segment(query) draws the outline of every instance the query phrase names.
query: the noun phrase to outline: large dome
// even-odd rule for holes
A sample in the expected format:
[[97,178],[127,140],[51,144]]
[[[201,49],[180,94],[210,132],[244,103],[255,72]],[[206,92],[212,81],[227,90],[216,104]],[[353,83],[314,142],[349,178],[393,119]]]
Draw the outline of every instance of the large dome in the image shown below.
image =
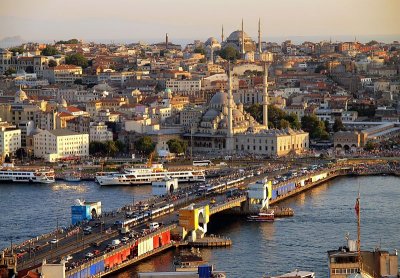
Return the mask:
[[210,103],[210,107],[215,108],[222,108],[222,106],[228,103],[228,97],[227,93],[223,92],[218,92],[211,98]]
[[[241,41],[242,37],[242,31],[238,30],[233,32],[232,32],[227,39],[227,41]],[[245,41],[247,39],[251,39],[245,31],[244,33],[244,37]]]

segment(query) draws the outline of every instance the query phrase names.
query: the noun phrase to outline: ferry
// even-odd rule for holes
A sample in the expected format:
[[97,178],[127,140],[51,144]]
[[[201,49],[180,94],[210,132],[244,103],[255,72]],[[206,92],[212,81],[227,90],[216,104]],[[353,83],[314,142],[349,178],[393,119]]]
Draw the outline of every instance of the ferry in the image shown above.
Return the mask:
[[265,212],[259,212],[258,214],[254,215],[250,215],[247,217],[247,221],[254,222],[273,222],[274,220],[274,211],[272,210]]
[[24,169],[14,168],[13,164],[4,164],[0,169],[0,182],[9,182],[32,183],[43,183],[47,184],[55,182],[55,174],[53,169],[49,168],[28,169]]
[[127,168],[122,171],[122,173],[110,172],[97,172],[95,180],[101,185],[135,185],[150,184],[155,181],[163,181],[166,177],[174,179],[175,178],[180,182],[205,182],[205,174],[203,170],[193,170],[171,171],[167,171],[157,166],[158,167],[134,168]]

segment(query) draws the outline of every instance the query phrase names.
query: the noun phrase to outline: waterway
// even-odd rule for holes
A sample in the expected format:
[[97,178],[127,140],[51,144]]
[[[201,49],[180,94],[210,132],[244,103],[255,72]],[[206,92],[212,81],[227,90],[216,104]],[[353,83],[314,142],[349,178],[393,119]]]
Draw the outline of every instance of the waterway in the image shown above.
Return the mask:
[[[265,274],[278,274],[298,269],[314,271],[318,277],[327,277],[327,250],[333,250],[345,244],[345,235],[348,231],[351,237],[356,238],[356,219],[354,205],[360,183],[361,200],[362,248],[371,249],[379,246],[383,249],[400,249],[399,219],[400,203],[400,178],[387,176],[383,177],[376,177],[338,178],[288,200],[279,205],[293,208],[295,212],[294,218],[280,219],[272,223],[250,223],[238,217],[230,217],[219,215],[211,217],[210,233],[219,234],[229,237],[233,240],[233,247],[227,248],[202,250],[203,258],[213,263],[218,270],[226,271],[229,277],[261,277]],[[139,200],[151,196],[151,187],[101,187],[93,183],[89,182],[77,185],[62,183],[51,185],[37,185],[5,184],[0,185],[0,210],[0,249],[9,244],[10,240],[20,241],[54,229],[58,220],[61,225],[67,225],[70,220],[70,205],[78,198],[102,201],[104,210],[108,211],[132,202],[132,198]],[[173,271],[172,260],[179,252],[171,250],[111,276],[117,278],[135,277],[136,272],[149,271]]]

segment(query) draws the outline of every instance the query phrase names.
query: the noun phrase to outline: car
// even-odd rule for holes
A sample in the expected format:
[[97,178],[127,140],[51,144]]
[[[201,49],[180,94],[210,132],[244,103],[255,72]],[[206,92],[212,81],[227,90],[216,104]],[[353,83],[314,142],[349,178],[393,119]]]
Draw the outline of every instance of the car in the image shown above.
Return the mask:
[[50,243],[52,244],[56,244],[59,240],[55,238],[51,240]]
[[128,237],[122,237],[121,240],[122,243],[126,243],[129,239]]
[[90,258],[94,257],[94,254],[90,252],[88,253],[86,253],[85,258]]
[[98,255],[101,253],[99,249],[98,251],[97,249],[93,251],[93,254],[97,256]]
[[68,262],[69,261],[73,259],[73,256],[71,255],[66,255],[68,256],[64,257],[64,260]]

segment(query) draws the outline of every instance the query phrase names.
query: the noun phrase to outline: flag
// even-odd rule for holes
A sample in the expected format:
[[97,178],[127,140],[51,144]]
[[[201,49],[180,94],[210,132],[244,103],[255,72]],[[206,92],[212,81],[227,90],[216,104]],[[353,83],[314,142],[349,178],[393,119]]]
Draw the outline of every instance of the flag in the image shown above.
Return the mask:
[[359,198],[357,198],[356,201],[355,208],[356,214],[358,217],[359,213]]

